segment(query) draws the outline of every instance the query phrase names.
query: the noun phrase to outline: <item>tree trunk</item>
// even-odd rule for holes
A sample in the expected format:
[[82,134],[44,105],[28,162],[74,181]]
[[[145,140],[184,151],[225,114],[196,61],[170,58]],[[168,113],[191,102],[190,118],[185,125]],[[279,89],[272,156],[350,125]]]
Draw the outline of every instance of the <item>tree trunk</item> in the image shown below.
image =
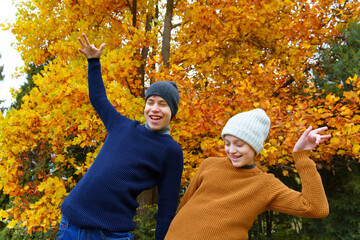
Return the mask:
[[[145,82],[145,72],[146,60],[148,56],[149,48],[144,46],[141,51],[141,57],[142,63],[140,67],[138,68],[138,72],[140,75],[141,83],[141,87],[140,91],[141,91],[140,95],[143,99],[145,96],[144,84]],[[145,31],[147,32],[151,30],[151,23],[153,19],[150,13],[148,13],[146,17],[146,27]]]
[[170,56],[170,42],[171,38],[172,22],[173,9],[174,1],[172,0],[167,0],[167,4],[165,16],[164,28],[162,46],[162,50],[161,54],[164,66],[169,67],[169,63],[168,63]]
[[138,197],[137,200],[139,207],[136,214],[141,217],[142,215],[143,217],[146,213],[147,209],[145,206],[148,206],[157,203],[158,195],[158,188],[156,187],[153,188],[148,190],[143,191]]
[[266,214],[266,235],[269,239],[271,237],[272,231],[272,225],[273,211],[267,211]]

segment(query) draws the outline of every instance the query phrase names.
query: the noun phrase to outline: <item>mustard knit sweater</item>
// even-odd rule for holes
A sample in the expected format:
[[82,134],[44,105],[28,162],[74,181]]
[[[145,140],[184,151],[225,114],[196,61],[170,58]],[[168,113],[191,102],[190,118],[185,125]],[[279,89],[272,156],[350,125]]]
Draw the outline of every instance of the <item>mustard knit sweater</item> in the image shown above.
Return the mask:
[[301,151],[293,153],[296,168],[300,176],[302,184],[302,192],[295,191],[289,188],[272,174],[266,173],[257,168],[249,169],[238,168],[234,167],[228,158],[207,158],[200,166],[185,194],[178,209],[178,213],[173,220],[166,235],[165,240],[217,240],[221,239],[232,240],[248,240],[248,232],[257,216],[265,211],[270,210],[303,217],[316,218],[326,217],[330,211],[320,176],[316,169],[316,164],[308,157],[311,151]]

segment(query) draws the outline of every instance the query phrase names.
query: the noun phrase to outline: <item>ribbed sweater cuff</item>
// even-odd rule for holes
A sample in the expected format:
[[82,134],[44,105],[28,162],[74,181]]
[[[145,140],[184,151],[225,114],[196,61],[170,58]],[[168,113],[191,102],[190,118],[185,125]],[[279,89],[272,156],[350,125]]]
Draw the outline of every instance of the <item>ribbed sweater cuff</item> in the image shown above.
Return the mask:
[[301,151],[293,152],[292,155],[294,159],[295,164],[297,169],[301,167],[312,167],[316,165],[314,161],[309,158],[311,151],[309,150],[303,150]]
[[100,58],[91,58],[86,60],[90,63],[95,63],[100,61]]
[[310,157],[308,156],[312,153],[311,152],[310,150],[302,150],[300,151],[292,152],[292,154],[294,158],[297,157],[299,158]]

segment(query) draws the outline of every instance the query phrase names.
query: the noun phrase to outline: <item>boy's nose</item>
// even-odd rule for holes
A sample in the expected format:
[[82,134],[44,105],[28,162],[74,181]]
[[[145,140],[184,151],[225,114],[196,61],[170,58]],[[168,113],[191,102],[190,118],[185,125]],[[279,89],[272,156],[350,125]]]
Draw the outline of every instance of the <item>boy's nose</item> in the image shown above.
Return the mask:
[[159,106],[156,104],[154,104],[152,108],[153,111],[159,111]]

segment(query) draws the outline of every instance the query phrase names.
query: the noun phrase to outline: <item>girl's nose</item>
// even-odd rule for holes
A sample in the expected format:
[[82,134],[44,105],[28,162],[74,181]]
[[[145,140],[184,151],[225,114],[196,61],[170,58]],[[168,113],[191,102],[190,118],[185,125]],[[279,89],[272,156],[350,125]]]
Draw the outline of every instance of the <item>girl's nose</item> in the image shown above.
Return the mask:
[[231,145],[230,144],[229,151],[231,153],[235,153],[236,152],[235,148]]

